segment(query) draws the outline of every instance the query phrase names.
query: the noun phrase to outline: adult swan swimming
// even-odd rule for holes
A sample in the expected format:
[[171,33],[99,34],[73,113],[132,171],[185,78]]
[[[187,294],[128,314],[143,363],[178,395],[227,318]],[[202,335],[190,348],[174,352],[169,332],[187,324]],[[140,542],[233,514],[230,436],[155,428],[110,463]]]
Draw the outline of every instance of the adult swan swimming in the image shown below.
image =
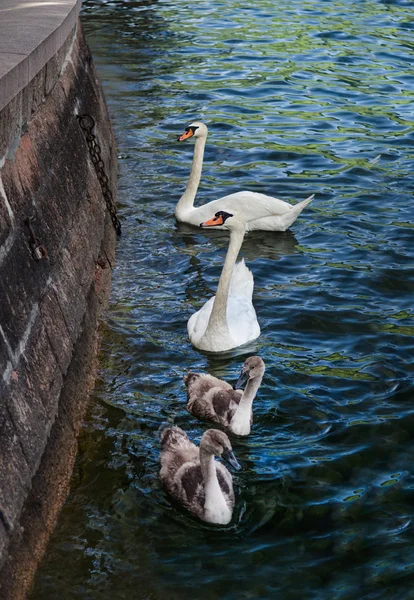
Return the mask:
[[227,228],[230,232],[230,241],[216,294],[205,303],[200,310],[191,316],[187,325],[188,334],[191,342],[195,347],[205,351],[216,352],[226,351],[239,346],[257,338],[260,334],[260,328],[252,302],[253,288],[254,284],[252,272],[246,267],[243,259],[235,265],[237,257],[244,238],[246,224],[242,214],[238,213],[231,214],[225,211],[218,211],[213,218],[200,224],[201,227]]
[[264,194],[248,191],[243,191],[231,194],[210,202],[202,206],[194,207],[194,202],[200,181],[203,161],[204,150],[209,129],[201,122],[196,121],[189,125],[178,139],[180,142],[195,136],[194,156],[189,180],[185,191],[178,202],[175,211],[175,216],[178,221],[197,226],[212,215],[221,210],[233,212],[237,211],[243,214],[246,224],[246,231],[258,230],[279,231],[286,231],[295,221],[302,211],[314,197],[313,194],[301,202],[293,206],[284,201]]

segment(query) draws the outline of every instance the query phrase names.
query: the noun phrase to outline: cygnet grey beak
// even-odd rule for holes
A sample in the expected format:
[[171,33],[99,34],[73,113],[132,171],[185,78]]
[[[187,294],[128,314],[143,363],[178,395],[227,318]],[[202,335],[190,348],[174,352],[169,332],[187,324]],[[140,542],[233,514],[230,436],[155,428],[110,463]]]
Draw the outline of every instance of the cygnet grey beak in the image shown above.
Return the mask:
[[249,373],[242,370],[241,374],[240,374],[239,378],[233,387],[234,390],[241,389],[242,389],[247,382],[249,378]]
[[227,462],[236,470],[241,470],[241,466],[240,465],[236,459],[232,451],[228,450],[226,450],[222,453],[221,457]]

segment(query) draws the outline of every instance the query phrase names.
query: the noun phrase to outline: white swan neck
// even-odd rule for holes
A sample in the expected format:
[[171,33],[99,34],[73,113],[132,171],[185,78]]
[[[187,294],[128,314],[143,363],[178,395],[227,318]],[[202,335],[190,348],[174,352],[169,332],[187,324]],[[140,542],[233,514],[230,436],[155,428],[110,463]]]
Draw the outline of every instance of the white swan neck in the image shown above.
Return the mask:
[[236,435],[246,435],[250,434],[251,424],[252,404],[254,399],[261,384],[263,376],[257,376],[249,380],[243,393],[235,413],[230,422],[230,428]]
[[238,230],[230,231],[230,240],[228,249],[220,278],[218,285],[212,310],[206,330],[205,335],[212,329],[221,328],[228,331],[227,314],[227,303],[232,276],[234,268],[244,236],[244,232]]
[[206,144],[206,137],[197,137],[195,143],[193,160],[189,179],[184,193],[179,200],[176,207],[176,213],[186,212],[194,208],[194,202],[199,185],[201,177],[205,144]]
[[204,483],[205,497],[204,512],[206,521],[225,524],[231,520],[231,511],[228,506],[218,481],[214,455],[200,449],[200,464]]

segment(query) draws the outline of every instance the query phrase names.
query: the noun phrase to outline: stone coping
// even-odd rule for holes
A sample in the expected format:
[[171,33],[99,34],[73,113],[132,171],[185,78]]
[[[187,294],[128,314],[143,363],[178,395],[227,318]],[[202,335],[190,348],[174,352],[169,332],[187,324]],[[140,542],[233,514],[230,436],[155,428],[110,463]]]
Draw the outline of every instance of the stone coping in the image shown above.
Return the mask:
[[11,0],[0,0],[0,111],[26,86],[58,51],[62,46],[75,25],[81,6],[82,0],[33,0],[29,1]]

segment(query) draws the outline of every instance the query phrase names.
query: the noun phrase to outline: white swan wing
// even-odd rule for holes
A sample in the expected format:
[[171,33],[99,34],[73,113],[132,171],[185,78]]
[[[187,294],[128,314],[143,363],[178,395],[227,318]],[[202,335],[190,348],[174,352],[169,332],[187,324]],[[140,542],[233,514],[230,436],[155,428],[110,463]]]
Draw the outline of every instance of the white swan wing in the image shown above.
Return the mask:
[[246,298],[235,297],[229,296],[227,308],[227,316],[228,328],[233,339],[239,345],[255,339],[260,335],[260,327],[257,318],[256,312],[251,301]]
[[251,301],[252,299],[254,284],[253,274],[246,265],[244,259],[241,259],[234,267],[230,284],[229,295],[241,298],[245,298]]
[[187,329],[190,341],[194,344],[203,336],[206,330],[212,310],[215,298],[215,295],[202,306],[200,310],[193,314],[190,318],[187,324]]
[[216,210],[221,210],[230,209],[234,211],[241,212],[247,222],[260,218],[283,214],[291,209],[292,205],[280,199],[260,193],[248,191],[242,191],[227,195],[209,204],[221,207]]
[[226,314],[228,326],[233,338],[241,344],[256,338],[260,335],[260,327],[257,320],[256,312],[252,303],[254,283],[253,275],[249,268],[245,265],[244,258],[234,266],[230,287]]

